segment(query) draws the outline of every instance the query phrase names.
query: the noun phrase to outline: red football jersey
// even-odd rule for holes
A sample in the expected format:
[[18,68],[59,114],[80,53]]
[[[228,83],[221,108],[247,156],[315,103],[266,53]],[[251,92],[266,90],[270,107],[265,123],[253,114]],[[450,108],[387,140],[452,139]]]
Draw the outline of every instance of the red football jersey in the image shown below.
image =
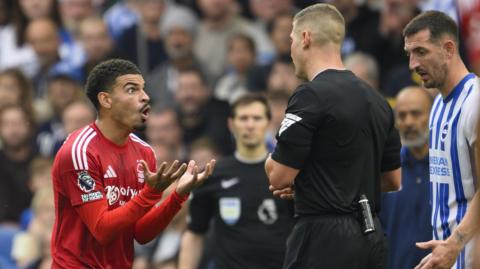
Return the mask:
[[52,246],[53,268],[131,268],[134,254],[133,246],[134,242],[135,225],[131,225],[122,230],[112,241],[105,245],[97,241],[79,215],[78,207],[91,203],[101,201],[107,204],[109,211],[124,205],[137,195],[144,186],[144,175],[140,161],[145,160],[151,170],[157,169],[154,153],[150,146],[132,133],[125,145],[120,146],[115,144],[103,136],[97,126],[94,123],[72,133],[67,139],[57,154],[52,171],[56,210],[56,219],[52,239]]

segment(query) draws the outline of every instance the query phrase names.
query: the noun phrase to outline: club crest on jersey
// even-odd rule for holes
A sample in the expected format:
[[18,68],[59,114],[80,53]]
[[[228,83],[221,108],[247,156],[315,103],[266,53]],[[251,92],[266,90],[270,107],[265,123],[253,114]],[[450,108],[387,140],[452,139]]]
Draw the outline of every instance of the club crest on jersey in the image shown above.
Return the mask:
[[224,197],[219,200],[220,215],[224,222],[228,225],[233,225],[239,220],[241,213],[241,203],[240,198]]
[[81,190],[88,193],[88,192],[92,191],[95,187],[95,182],[93,178],[89,175],[87,171],[82,171],[78,173],[77,184]]
[[444,142],[448,134],[449,123],[447,122],[445,122],[442,127],[441,130],[441,138],[440,138],[442,142]]

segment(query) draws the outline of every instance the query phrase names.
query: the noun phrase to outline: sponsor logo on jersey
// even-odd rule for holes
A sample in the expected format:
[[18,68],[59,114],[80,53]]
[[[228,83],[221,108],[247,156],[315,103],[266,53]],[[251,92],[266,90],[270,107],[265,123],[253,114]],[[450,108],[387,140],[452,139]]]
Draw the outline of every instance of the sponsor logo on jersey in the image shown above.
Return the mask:
[[81,190],[88,193],[88,192],[92,191],[95,187],[95,180],[89,175],[87,171],[82,171],[78,173],[77,184]]
[[[129,185],[127,188],[123,187],[124,186],[120,187],[112,185],[107,185],[105,188],[106,196],[109,206],[113,205],[119,201],[121,196],[129,196],[130,198],[131,199],[138,195],[138,190],[133,188],[132,189]],[[120,204],[122,205],[125,203],[121,201],[120,200]]]
[[145,179],[145,177],[143,169],[143,165],[141,164],[141,160],[137,160],[137,165],[136,169],[137,175],[137,179],[139,183],[144,183]]
[[97,192],[94,192],[86,194],[82,194],[81,196],[82,202],[86,202],[98,200],[103,198],[103,194],[99,191],[95,191]]
[[223,179],[221,182],[221,186],[223,189],[227,189],[237,184],[238,182],[239,184],[239,179],[238,177],[234,177],[234,178],[227,179]]
[[448,134],[449,123],[447,122],[445,122],[441,129],[441,136],[440,138],[442,142],[444,142]]
[[260,220],[261,221],[266,224],[272,224],[276,222],[278,218],[278,215],[275,202],[274,199],[268,198],[270,199],[264,199],[262,203],[259,207],[257,211],[257,214]]
[[233,225],[239,220],[241,213],[241,202],[240,198],[234,197],[224,197],[219,200],[220,215],[223,221],[228,225]]
[[298,116],[291,113],[287,113],[281,123],[281,126],[279,130],[279,135],[280,135],[292,125],[301,120],[302,120],[302,118]]
[[104,176],[105,180],[107,178],[117,178],[117,175],[115,171],[112,167],[113,166],[109,165],[106,172],[105,172]]

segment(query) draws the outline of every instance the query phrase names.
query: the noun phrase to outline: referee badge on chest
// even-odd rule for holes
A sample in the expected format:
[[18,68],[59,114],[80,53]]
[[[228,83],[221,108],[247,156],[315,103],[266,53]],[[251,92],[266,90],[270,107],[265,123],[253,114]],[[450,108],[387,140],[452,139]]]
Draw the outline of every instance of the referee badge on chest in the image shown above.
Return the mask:
[[240,198],[234,197],[223,197],[225,198],[220,198],[219,203],[219,207],[220,215],[224,222],[229,225],[233,225],[239,220],[241,213],[241,202]]

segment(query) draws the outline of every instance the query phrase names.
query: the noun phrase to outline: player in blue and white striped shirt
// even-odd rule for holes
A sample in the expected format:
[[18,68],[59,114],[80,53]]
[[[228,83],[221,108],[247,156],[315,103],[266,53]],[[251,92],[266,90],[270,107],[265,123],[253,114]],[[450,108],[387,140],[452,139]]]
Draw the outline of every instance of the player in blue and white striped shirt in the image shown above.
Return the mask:
[[420,75],[425,88],[437,88],[440,93],[435,100],[430,116],[429,126],[430,130],[429,148],[430,168],[430,196],[432,204],[432,220],[434,240],[418,244],[421,248],[432,249],[432,254],[423,259],[416,268],[453,268],[457,269],[472,268],[473,248],[473,242],[467,243],[480,223],[480,216],[477,216],[480,209],[480,198],[477,194],[474,174],[474,145],[476,138],[476,129],[479,95],[478,78],[473,74],[469,73],[460,57],[458,49],[458,28],[454,21],[445,14],[437,11],[428,11],[417,16],[404,28],[405,44],[405,49],[410,59],[410,68]]

